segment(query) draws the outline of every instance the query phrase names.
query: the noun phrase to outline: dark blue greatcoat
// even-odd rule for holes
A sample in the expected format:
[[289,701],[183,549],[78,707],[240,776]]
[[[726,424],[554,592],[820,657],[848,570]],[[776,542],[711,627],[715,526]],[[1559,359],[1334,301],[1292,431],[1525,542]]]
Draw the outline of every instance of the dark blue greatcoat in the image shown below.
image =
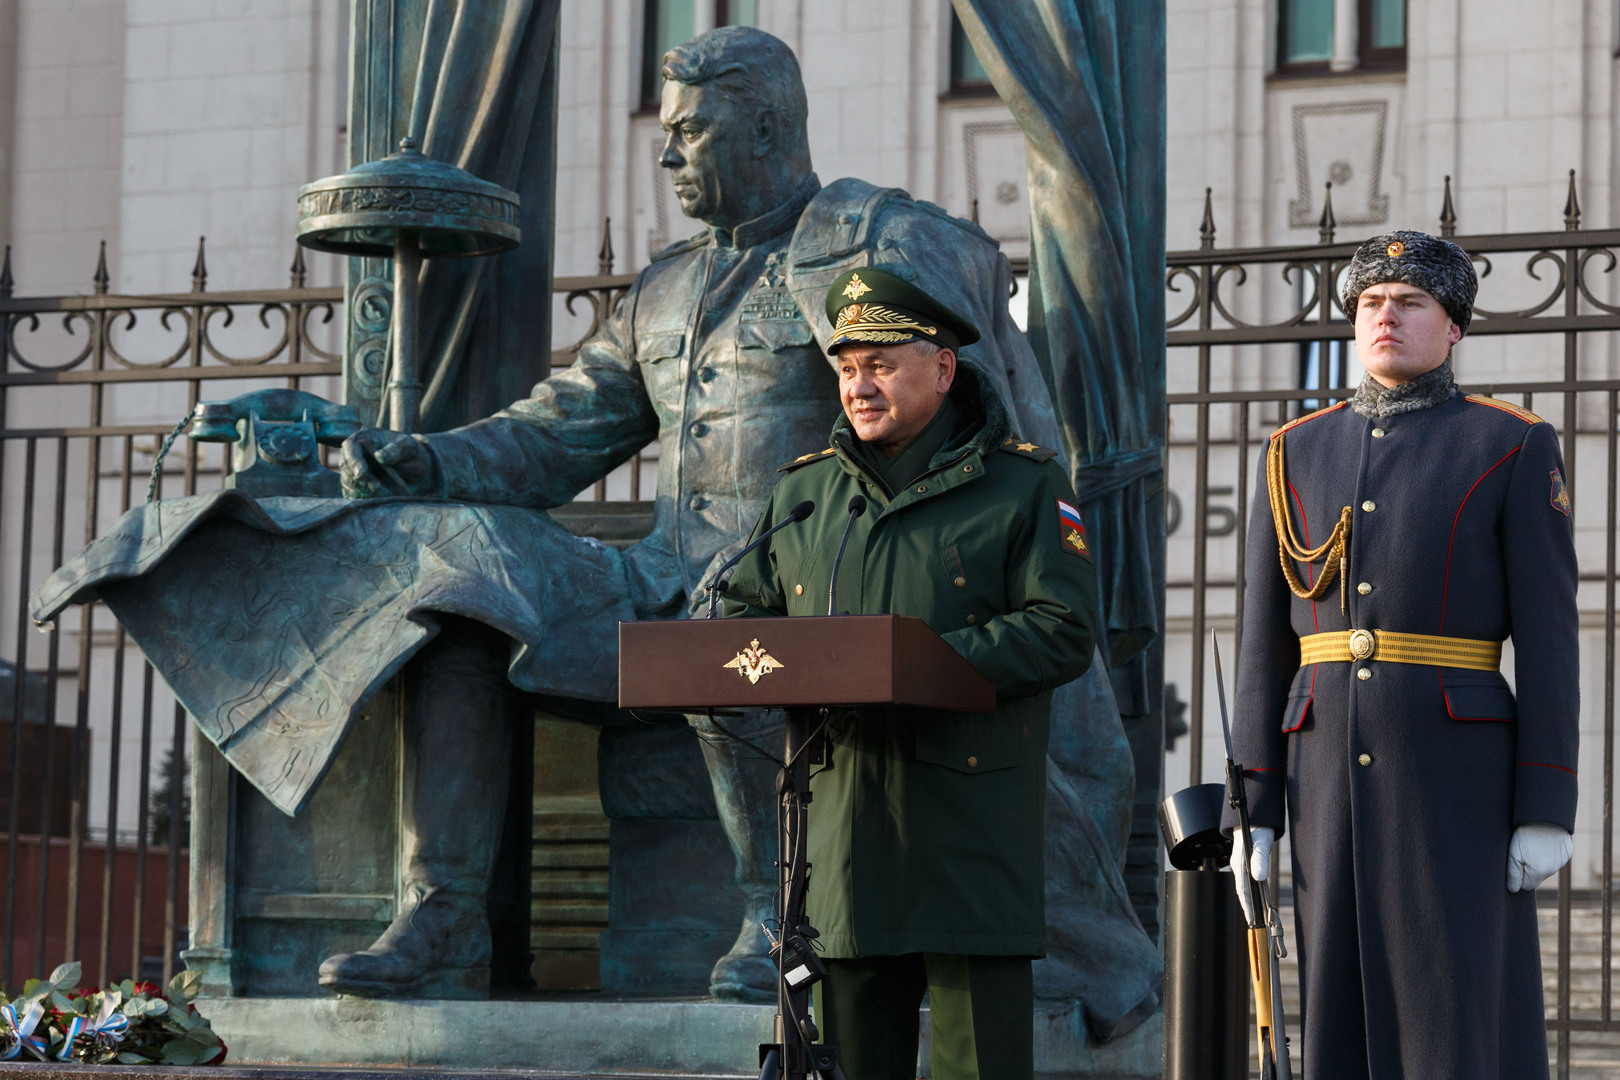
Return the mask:
[[[1354,509],[1348,564],[1348,614],[1341,614],[1339,581],[1319,601],[1298,600],[1284,582],[1263,467],[1247,544],[1247,587],[1234,722],[1235,756],[1253,772],[1246,783],[1255,826],[1291,827],[1296,924],[1304,996],[1303,1057],[1308,1078],[1511,1080],[1548,1075],[1534,893],[1506,891],[1507,848],[1513,827],[1532,821],[1574,828],[1578,726],[1576,564],[1557,436],[1550,424],[1505,402],[1459,395],[1433,408],[1379,419],[1364,418],[1344,403],[1284,427],[1287,498],[1297,537],[1309,548],[1325,542],[1344,505]],[[1300,664],[1299,637],[1355,628],[1513,642],[1517,699],[1500,673],[1378,661]],[[1295,564],[1303,583],[1322,568]]]

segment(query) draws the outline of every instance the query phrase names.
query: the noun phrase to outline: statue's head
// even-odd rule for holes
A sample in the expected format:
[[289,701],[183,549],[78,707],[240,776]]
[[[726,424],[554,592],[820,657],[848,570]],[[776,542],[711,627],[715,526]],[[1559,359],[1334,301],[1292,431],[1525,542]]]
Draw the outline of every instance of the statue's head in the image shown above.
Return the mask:
[[725,229],[759,216],[784,201],[811,171],[806,129],[807,103],[799,67],[792,50],[774,36],[750,27],[724,27],[706,33],[664,54],[660,122],[668,136],[659,163],[669,171],[684,213]]

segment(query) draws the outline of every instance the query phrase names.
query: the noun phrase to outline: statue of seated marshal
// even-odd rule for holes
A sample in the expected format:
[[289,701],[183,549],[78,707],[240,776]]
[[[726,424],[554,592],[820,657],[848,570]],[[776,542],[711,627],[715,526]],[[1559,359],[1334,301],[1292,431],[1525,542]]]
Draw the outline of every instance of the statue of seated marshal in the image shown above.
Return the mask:
[[[295,814],[319,782],[360,704],[420,650],[413,725],[417,774],[404,808],[408,837],[398,918],[370,948],[326,959],[319,981],[336,992],[378,996],[477,994],[491,959],[484,905],[505,797],[504,713],[490,699],[508,683],[544,696],[615,702],[618,621],[688,617],[702,607],[705,582],[752,530],[784,462],[823,447],[839,406],[823,302],[830,282],[850,269],[877,265],[915,283],[984,331],[964,352],[1004,401],[1021,439],[1060,446],[1049,395],[1028,343],[1009,315],[1010,265],[982,230],[902,191],[844,178],[824,187],[810,167],[804,86],[792,50],[761,30],[726,26],[666,53],[660,115],[667,138],[661,157],[683,209],[704,229],[656,254],[574,363],[495,416],[443,434],[409,435],[365,428],[342,446],[343,499],[251,498],[231,491],[142,507],[63,568],[35,594],[36,619],[99,595],[106,600],[229,761],[283,810]],[[725,738],[704,737],[702,747],[746,902],[737,944],[714,965],[710,988],[719,998],[774,995],[775,977],[760,924],[771,916],[774,890],[775,770]],[[654,525],[645,538],[622,552],[569,534],[542,511],[565,504],[656,438],[660,446]],[[165,577],[164,554],[183,544],[204,549],[206,573]],[[1101,741],[1123,747],[1116,714]]]

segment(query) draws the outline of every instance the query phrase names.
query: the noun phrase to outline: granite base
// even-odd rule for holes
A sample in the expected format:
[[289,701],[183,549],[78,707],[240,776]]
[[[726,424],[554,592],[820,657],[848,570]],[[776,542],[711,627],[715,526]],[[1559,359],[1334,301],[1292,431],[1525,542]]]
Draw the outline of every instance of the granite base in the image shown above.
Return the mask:
[[[211,998],[196,1002],[228,1046],[230,1066],[346,1066],[485,1071],[522,1070],[581,1077],[630,1077],[652,1073],[686,1077],[748,1077],[760,1042],[770,1038],[775,1007],[706,1001],[567,999],[478,1002],[448,1001],[382,1001],[342,998]],[[1044,1080],[1140,1080],[1161,1075],[1162,1015],[1157,1015],[1107,1046],[1089,1044],[1079,1009],[1037,1005],[1035,1039],[1036,1074]],[[928,1075],[926,1009],[919,1074]]]

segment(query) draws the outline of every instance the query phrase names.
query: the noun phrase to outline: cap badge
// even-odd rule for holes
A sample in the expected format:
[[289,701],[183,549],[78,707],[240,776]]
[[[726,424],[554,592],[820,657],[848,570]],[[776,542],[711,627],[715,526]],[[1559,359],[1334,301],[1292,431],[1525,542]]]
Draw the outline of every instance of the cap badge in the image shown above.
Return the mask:
[[1398,258],[1405,252],[1404,244],[1400,241],[1394,241],[1389,244],[1386,250],[1388,257],[1393,258]]
[[853,274],[842,293],[846,297],[853,301],[859,300],[861,296],[870,291],[871,287],[862,281],[857,274]]
[[740,676],[746,677],[751,684],[757,684],[760,678],[786,666],[767,653],[756,638],[751,641],[750,646],[740,651],[734,658],[723,665],[724,668],[735,669]]

